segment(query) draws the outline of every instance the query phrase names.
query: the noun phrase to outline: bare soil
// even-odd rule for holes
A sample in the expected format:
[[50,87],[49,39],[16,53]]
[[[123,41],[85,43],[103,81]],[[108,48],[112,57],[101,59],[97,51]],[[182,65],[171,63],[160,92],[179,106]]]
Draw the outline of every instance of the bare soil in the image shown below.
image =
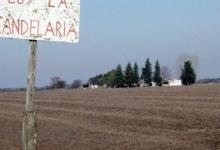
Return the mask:
[[[170,87],[114,89],[80,90],[64,90],[36,92],[35,99],[37,116],[38,144],[39,150],[215,150],[220,149],[220,85],[206,85],[202,86],[180,87]],[[9,93],[0,93],[0,150],[19,150],[22,146],[21,136],[22,122],[22,118],[25,106],[25,92],[11,92]]]

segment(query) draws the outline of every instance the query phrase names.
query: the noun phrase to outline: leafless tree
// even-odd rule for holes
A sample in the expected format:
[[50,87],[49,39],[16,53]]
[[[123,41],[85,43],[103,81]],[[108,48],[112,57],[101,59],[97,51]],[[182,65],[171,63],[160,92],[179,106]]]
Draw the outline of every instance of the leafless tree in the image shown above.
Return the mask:
[[161,69],[161,76],[163,80],[168,80],[172,78],[172,76],[171,69],[167,66],[162,66]]
[[82,85],[82,81],[80,80],[74,80],[72,84],[71,85],[72,88],[77,89],[81,87]]
[[52,77],[50,82],[50,86],[52,89],[56,89],[65,88],[66,84],[66,82],[59,77],[57,76],[53,77]]

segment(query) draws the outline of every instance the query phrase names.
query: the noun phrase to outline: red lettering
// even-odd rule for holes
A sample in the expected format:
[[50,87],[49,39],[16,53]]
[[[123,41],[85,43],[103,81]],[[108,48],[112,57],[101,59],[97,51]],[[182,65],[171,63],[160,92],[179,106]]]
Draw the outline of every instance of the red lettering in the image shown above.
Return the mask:
[[16,2],[13,0],[8,0],[8,3],[12,3],[12,4]]
[[66,22],[64,22],[64,26],[63,31],[64,35],[63,33],[64,37],[66,34]]
[[[4,26],[2,30],[3,35],[4,33],[9,34],[11,34],[10,22],[9,19],[6,19]],[[5,33],[5,31],[6,31],[6,32]]]
[[67,37],[72,33],[76,34],[74,35],[77,36],[77,35],[74,25],[72,24],[67,34]]
[[50,32],[51,32],[54,37],[54,33],[51,23],[49,21],[47,28],[45,32],[45,37],[49,31]]
[[53,0],[49,0],[48,5],[48,7],[50,7],[54,8],[55,6],[51,4],[52,2],[51,1]]
[[30,36],[39,36],[39,20],[31,20],[30,23]]
[[18,5],[19,4],[23,4],[24,2],[24,0],[17,0]]
[[61,4],[64,4],[67,9],[67,4],[66,0],[61,0],[60,4],[59,4],[58,8],[60,8]]
[[12,4],[16,4],[14,3],[19,4],[24,4],[26,2],[30,4],[31,0],[8,0],[8,3]]
[[25,20],[21,20],[21,35],[25,35],[28,31],[28,24]]
[[[61,27],[62,27],[60,22],[58,20],[56,23],[56,36],[62,37],[62,35],[60,31]],[[59,35],[58,36],[58,34],[59,34]]]
[[17,20],[17,23],[13,18],[12,23],[12,34],[14,34],[16,30],[17,34],[20,34],[20,20]]

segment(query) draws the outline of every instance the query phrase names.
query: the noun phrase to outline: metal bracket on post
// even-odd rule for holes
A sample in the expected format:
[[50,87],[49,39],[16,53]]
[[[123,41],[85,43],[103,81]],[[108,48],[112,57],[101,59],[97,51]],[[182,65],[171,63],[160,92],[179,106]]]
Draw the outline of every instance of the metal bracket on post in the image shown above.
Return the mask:
[[36,67],[36,59],[37,45],[37,41],[35,40],[31,40],[29,41],[30,47],[30,52],[28,64],[28,72],[27,81],[26,100],[26,110],[24,115],[22,128],[23,128],[22,134],[23,138],[23,150],[36,150],[37,148],[37,139],[36,120],[36,115],[34,109],[34,101],[33,103],[34,97],[35,85]]

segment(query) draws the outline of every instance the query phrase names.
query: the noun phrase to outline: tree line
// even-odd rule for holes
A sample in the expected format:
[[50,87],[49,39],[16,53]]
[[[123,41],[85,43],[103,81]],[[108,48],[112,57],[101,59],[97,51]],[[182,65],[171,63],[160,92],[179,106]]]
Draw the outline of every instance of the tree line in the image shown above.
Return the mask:
[[[147,86],[151,87],[153,82],[154,84],[158,86],[162,86],[163,82],[167,81],[172,78],[172,74],[170,69],[166,66],[160,66],[159,60],[157,60],[153,67],[152,63],[149,58],[147,58],[143,67],[140,69],[136,61],[133,65],[129,62],[127,64],[123,70],[122,66],[120,64],[116,66],[116,68],[109,71],[103,74],[99,74],[93,77],[89,78],[88,82],[84,85],[96,85],[106,87],[116,88],[129,87],[138,87],[143,83]],[[184,85],[190,85],[195,83],[196,79],[196,75],[195,70],[192,64],[192,59],[188,59],[188,60],[185,58],[191,58],[184,55],[184,57],[181,57],[182,65],[181,63],[177,64],[179,65],[180,73],[179,77]],[[82,87],[83,85],[82,81],[80,80],[75,80],[70,84],[66,83],[66,81],[57,76],[51,78],[50,85],[43,88],[44,89],[60,89],[64,88],[75,89]]]
[[163,85],[162,84],[162,79],[160,73],[160,65],[158,59],[156,62],[155,66],[155,70],[156,71],[152,72],[152,66],[150,62],[149,58],[146,59],[145,65],[141,70],[141,76],[139,73],[139,67],[136,61],[133,66],[132,66],[130,62],[126,65],[125,70],[123,70],[121,65],[120,64],[114,69],[104,74],[100,74],[96,76],[89,79],[88,83],[91,84],[95,84],[101,86],[105,86],[118,88],[125,87],[138,87],[140,84],[140,79],[141,79],[149,86],[151,86],[153,81],[159,86]]
[[[168,69],[163,67],[163,71],[161,73],[161,69],[159,61],[157,60],[154,66],[154,70],[152,69],[152,65],[149,58],[147,58],[145,62],[145,64],[143,68],[141,68],[141,74],[139,74],[139,67],[136,61],[133,66],[132,66],[130,62],[126,65],[125,69],[123,70],[121,65],[120,64],[114,69],[104,74],[100,74],[90,78],[88,81],[88,84],[93,84],[101,86],[114,87],[114,88],[129,87],[136,87],[140,86],[140,81],[142,81],[148,86],[152,86],[152,82],[153,82],[158,86],[162,86],[163,82],[164,81],[169,79],[170,74]],[[182,69],[181,67],[181,75],[180,77],[184,85],[190,85],[195,83],[196,79],[196,75],[190,60],[184,61],[184,65]]]

